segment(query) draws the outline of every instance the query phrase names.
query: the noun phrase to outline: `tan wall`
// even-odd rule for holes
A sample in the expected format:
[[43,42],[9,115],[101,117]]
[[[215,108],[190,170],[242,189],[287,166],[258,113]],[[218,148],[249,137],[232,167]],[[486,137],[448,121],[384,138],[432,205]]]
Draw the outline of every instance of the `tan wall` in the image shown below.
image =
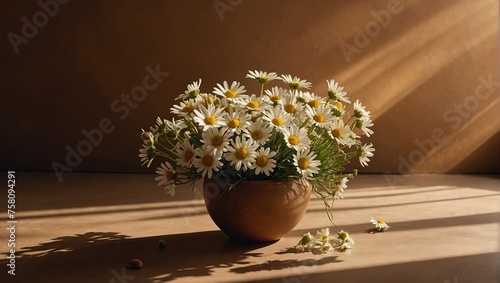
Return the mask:
[[[377,150],[370,166],[362,172],[408,172],[412,166],[414,172],[500,172],[500,128],[499,9],[497,0],[381,1],[267,1],[217,0],[213,1],[75,1],[50,7],[54,12],[45,19],[38,1],[10,1],[1,8],[0,79],[2,130],[1,169],[32,170],[52,170],[52,163],[56,161],[76,171],[142,171],[137,155],[141,142],[139,138],[140,129],[151,126],[157,116],[170,117],[168,109],[187,84],[202,77],[205,91],[210,91],[216,82],[238,80],[252,84],[243,78],[249,68],[296,75],[311,81],[317,94],[323,94],[326,89],[325,80],[334,78],[344,84],[352,100],[360,98],[373,114],[375,135],[367,141],[373,142]],[[137,103],[120,101],[122,94],[128,94],[144,81],[147,65],[154,69],[158,65],[168,76],[160,78],[156,88],[153,80],[148,81],[151,89]],[[66,160],[68,147],[75,148],[88,138],[81,132],[101,127],[106,132],[81,160]],[[24,26],[23,17],[33,23],[33,15],[39,27],[36,32]]]

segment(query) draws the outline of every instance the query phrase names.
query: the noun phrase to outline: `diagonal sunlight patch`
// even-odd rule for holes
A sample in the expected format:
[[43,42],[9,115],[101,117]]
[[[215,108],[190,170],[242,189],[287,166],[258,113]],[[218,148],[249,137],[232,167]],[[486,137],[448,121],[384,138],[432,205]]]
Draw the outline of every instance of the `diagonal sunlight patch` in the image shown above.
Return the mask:
[[416,163],[412,170],[418,172],[420,168],[428,168],[429,164],[436,164],[438,171],[447,172],[458,164],[472,153],[490,138],[496,134],[500,129],[500,119],[498,119],[498,109],[500,105],[500,99],[498,96],[495,100],[491,101],[480,111],[476,113],[468,113],[474,115],[470,118],[451,134],[447,134],[446,138],[443,142],[438,144],[426,154],[425,158],[427,162]]
[[[21,219],[41,218],[74,216],[85,215],[106,214],[113,213],[138,212],[144,212],[156,210],[175,210],[181,207],[198,207],[201,209],[206,209],[202,200],[192,200],[188,201],[182,201],[158,203],[146,203],[123,205],[99,206],[86,207],[45,210],[22,211],[18,212],[18,217]],[[0,220],[7,220],[7,217],[3,216]]]
[[[439,72],[442,68],[491,36],[497,36],[498,29],[495,24],[497,20],[497,14],[486,1],[482,6],[478,3],[472,3],[468,13],[463,13],[463,2],[458,2],[454,6],[450,6],[447,10],[435,15],[427,21],[415,24],[413,28],[398,37],[396,42],[389,43],[359,60],[350,64],[338,77],[348,78],[342,80],[347,81],[352,77],[357,77],[356,81],[351,92],[357,92],[364,89],[371,91],[385,89],[384,95],[368,96],[373,98],[366,103],[373,109],[375,119],[425,82]],[[449,40],[449,36],[460,36],[463,29],[470,30],[475,30],[474,36],[464,41],[458,46],[455,41]],[[453,21],[442,21],[443,13],[454,15]],[[429,23],[440,22],[439,28],[429,27]],[[422,56],[434,58],[431,60],[426,60],[427,64],[422,64]],[[423,40],[415,44],[415,38],[424,38]],[[380,79],[389,75],[392,80]],[[425,30],[425,37],[421,34]],[[443,36],[446,32],[447,38]]]

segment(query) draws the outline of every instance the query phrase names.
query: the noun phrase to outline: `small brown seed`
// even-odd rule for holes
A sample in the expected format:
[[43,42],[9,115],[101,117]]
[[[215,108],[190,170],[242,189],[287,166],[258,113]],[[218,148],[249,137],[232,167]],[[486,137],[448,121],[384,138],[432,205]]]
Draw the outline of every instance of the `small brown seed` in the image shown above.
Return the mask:
[[133,269],[139,269],[143,267],[143,262],[141,260],[137,259],[132,259],[130,262],[130,267]]
[[164,240],[160,240],[159,243],[159,248],[162,249],[166,247],[166,242]]

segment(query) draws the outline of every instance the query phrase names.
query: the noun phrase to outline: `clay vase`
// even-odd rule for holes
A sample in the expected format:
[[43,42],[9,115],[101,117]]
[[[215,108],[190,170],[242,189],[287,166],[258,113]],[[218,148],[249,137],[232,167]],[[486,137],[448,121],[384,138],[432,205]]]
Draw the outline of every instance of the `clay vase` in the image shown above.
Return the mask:
[[203,187],[204,201],[209,214],[217,226],[225,233],[232,238],[249,242],[267,242],[279,240],[294,228],[299,222],[307,210],[312,189],[309,183],[304,180],[286,181],[252,180],[238,182],[230,191],[226,190],[228,183],[222,180],[205,178]]

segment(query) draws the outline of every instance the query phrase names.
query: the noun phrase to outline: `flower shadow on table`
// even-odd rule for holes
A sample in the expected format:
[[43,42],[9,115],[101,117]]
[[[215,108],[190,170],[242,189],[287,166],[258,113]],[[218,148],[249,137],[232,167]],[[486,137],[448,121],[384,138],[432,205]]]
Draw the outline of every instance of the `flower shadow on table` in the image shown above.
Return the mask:
[[[31,282],[35,273],[37,282],[163,282],[192,278],[200,278],[210,276],[218,270],[222,270],[226,272],[243,273],[261,270],[277,270],[300,266],[307,266],[330,263],[337,260],[335,258],[327,257],[315,262],[311,260],[275,260],[260,264],[255,264],[262,255],[258,250],[274,243],[242,243],[230,239],[220,231],[206,231],[202,232],[134,238],[115,232],[91,232],[55,238],[50,241],[33,246],[19,249],[16,253],[16,275],[13,282]],[[143,269],[135,270],[128,267],[129,261],[135,258],[142,260],[144,264]],[[4,256],[0,263],[4,267],[8,262]],[[0,277],[0,282],[6,282],[2,278],[9,275],[5,272]],[[165,242],[165,248],[158,247],[160,240]],[[13,276],[8,277],[11,281]]]
[[311,258],[299,260],[295,259],[277,260],[270,260],[264,263],[232,268],[231,271],[237,273],[242,273],[262,271],[283,270],[301,266],[310,268],[331,263],[337,262],[341,262],[341,260],[338,260],[338,256],[329,256],[316,259]]

